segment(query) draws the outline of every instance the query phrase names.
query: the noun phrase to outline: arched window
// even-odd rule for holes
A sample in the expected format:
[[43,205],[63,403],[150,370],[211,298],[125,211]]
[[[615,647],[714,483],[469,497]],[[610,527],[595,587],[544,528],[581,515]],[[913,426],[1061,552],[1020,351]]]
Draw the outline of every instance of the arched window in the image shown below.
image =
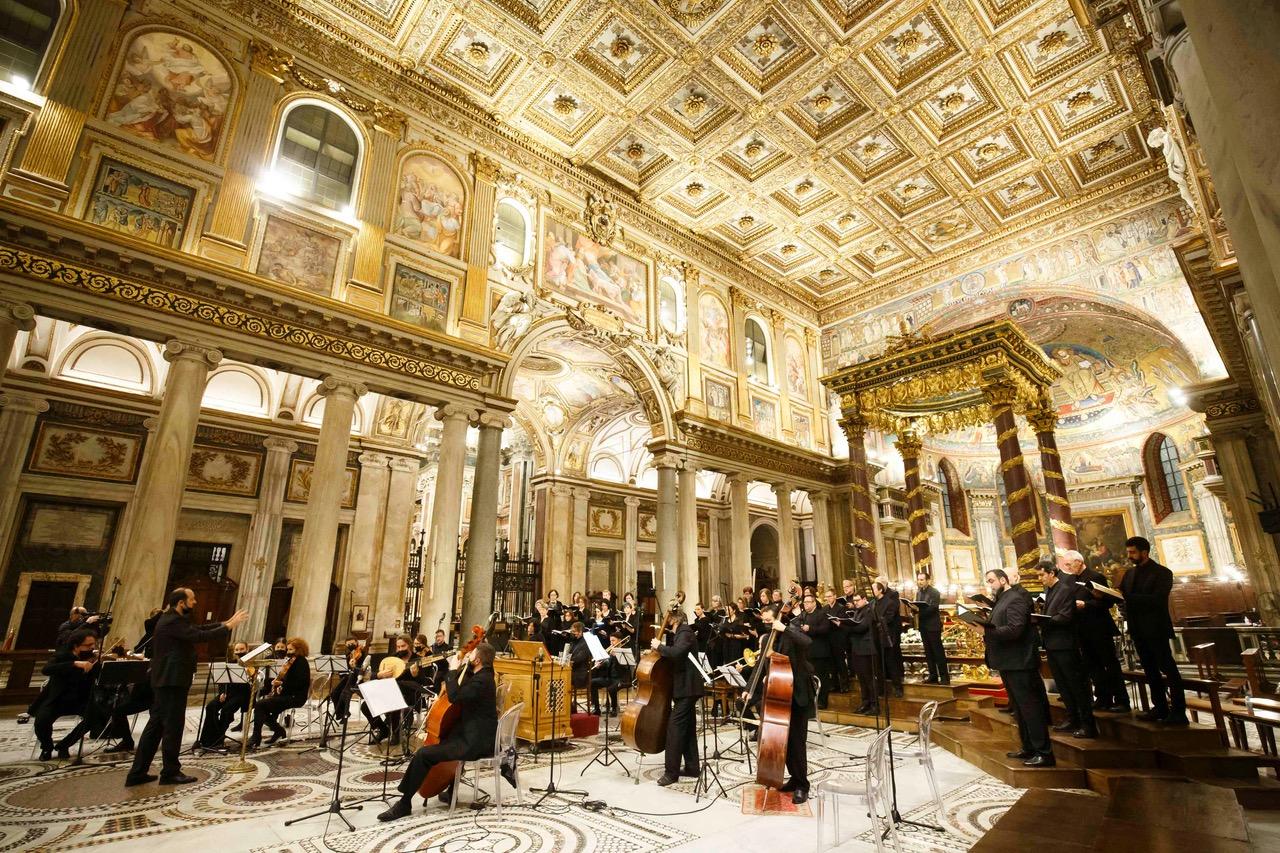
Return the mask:
[[744,337],[745,363],[747,377],[758,382],[768,384],[770,380],[768,341],[763,329],[757,320],[749,318],[745,321]]
[[684,334],[686,321],[682,283],[669,276],[662,276],[658,282],[658,319],[661,326],[669,335],[676,337]]
[[347,119],[332,109],[315,103],[305,102],[292,107],[286,114],[283,121],[274,168],[288,183],[287,192],[330,209],[341,210],[353,201],[360,151],[359,137]]
[[60,0],[0,0],[0,77],[21,89],[29,88],[36,79],[61,11]]
[[1144,466],[1154,519],[1158,523],[1170,514],[1190,510],[1184,477],[1178,467],[1179,453],[1172,439],[1161,433],[1155,433],[1149,437],[1144,447]]
[[953,466],[948,460],[944,459],[939,462],[935,481],[941,486],[942,506],[947,527],[955,529],[966,535],[970,535],[965,494],[958,475]]
[[528,258],[528,222],[524,211],[511,199],[504,199],[497,204],[494,240],[494,254],[498,262],[508,267],[520,267],[526,265]]

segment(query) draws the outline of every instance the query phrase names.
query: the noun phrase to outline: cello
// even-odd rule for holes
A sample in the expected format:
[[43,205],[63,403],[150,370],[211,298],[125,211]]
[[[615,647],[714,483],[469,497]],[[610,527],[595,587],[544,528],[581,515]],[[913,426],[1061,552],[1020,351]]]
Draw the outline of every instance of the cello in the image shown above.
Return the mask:
[[[671,660],[650,649],[642,654],[636,666],[636,694],[628,704],[621,717],[621,735],[625,744],[643,754],[653,754],[665,751],[668,722],[672,705],[673,687],[673,665]],[[660,632],[664,638],[670,614],[661,625]]]
[[[423,746],[438,744],[448,735],[461,716],[460,708],[450,703],[447,692],[442,690],[433,703],[426,716],[423,731]],[[454,780],[458,761],[444,761],[434,765],[420,787],[418,793],[428,799],[444,791]],[[473,637],[456,653],[460,660],[472,651],[485,639],[486,630],[475,624],[472,629]],[[467,673],[463,673],[459,675],[459,682]]]
[[[773,651],[774,638],[779,631],[770,624],[769,636],[759,657],[768,661],[768,675],[765,680],[760,706],[760,723],[758,729],[758,737],[756,782],[766,788],[779,789],[785,782],[787,741],[790,726],[794,683],[791,661],[786,655]],[[748,695],[754,695],[764,669],[760,667],[755,670]]]

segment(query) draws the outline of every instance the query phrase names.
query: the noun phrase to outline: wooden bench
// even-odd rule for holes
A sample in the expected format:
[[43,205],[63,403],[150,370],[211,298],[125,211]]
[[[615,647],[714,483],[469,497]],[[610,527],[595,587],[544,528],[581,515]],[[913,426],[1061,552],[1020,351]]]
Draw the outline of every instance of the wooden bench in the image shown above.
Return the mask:
[[1280,727],[1280,711],[1262,709],[1255,707],[1251,710],[1246,708],[1232,708],[1227,712],[1233,741],[1238,749],[1248,750],[1246,728],[1247,724],[1255,724],[1263,754],[1274,758],[1278,756],[1275,728]]
[[[1183,675],[1182,679],[1184,692],[1188,690],[1206,694],[1207,710],[1213,717],[1215,726],[1219,732],[1222,745],[1227,748],[1230,744],[1226,714],[1223,709],[1220,691],[1222,686],[1218,682],[1196,677],[1190,677]],[[1151,709],[1147,689],[1146,673],[1141,671],[1122,669],[1122,676],[1126,682],[1134,682],[1137,686],[1141,707],[1144,712]]]

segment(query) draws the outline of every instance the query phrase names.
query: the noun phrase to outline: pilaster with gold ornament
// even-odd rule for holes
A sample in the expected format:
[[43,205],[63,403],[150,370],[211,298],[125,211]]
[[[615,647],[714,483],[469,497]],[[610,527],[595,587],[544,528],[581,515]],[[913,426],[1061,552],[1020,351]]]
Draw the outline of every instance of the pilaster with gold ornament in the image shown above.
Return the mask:
[[1041,459],[1053,545],[1057,552],[1077,549],[1077,532],[1074,526],[1059,452],[1056,443],[1055,428],[1059,417],[1047,398],[1041,406],[1027,412],[1027,419],[1035,431]]
[[1018,438],[1018,433],[1013,406],[1018,397],[1018,389],[1010,383],[997,382],[983,386],[982,391],[991,412],[993,424],[997,432],[997,444],[1001,460],[1000,469],[1004,484],[1012,528],[1009,532],[1015,548],[1020,582],[1028,589],[1038,591],[1040,586],[1035,570],[1040,554],[1032,492]]
[[685,410],[699,416],[706,416],[701,360],[701,329],[700,308],[701,286],[699,270],[688,263],[682,263],[681,270],[683,275],[685,306],[685,334],[687,358],[687,382]]
[[794,432],[792,421],[789,385],[787,378],[786,318],[780,311],[766,307],[765,312],[770,321],[772,347],[773,377],[779,400],[779,420],[780,438],[794,438]]
[[745,325],[746,313],[758,305],[744,290],[731,285],[729,289],[731,308],[730,345],[734,354],[733,362],[737,369],[738,423],[743,429],[754,430],[754,422],[751,409],[745,346]]
[[355,241],[355,253],[352,276],[345,295],[346,301],[368,308],[375,307],[380,310],[384,303],[380,281],[382,275],[386,232],[389,226],[390,206],[387,200],[395,196],[397,171],[394,165],[400,148],[403,124],[375,124],[370,136],[369,150],[363,170],[361,198],[357,205],[355,212],[359,220],[359,231]]
[[467,270],[459,323],[459,334],[466,339],[488,344],[487,304],[488,280],[494,231],[494,219],[496,208],[497,186],[501,176],[501,169],[498,163],[487,156],[475,154],[470,158],[474,177],[466,260]]
[[919,466],[922,443],[920,436],[912,429],[898,433],[897,448],[903,460],[905,482],[907,494],[907,505],[913,573],[923,572],[932,576],[932,558],[929,541],[929,514],[925,504],[923,489],[920,478]]

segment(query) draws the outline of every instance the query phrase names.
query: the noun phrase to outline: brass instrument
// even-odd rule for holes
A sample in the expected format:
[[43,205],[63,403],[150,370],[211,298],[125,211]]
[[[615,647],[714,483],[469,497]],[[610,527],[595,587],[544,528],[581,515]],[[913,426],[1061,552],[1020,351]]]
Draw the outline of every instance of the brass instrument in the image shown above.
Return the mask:
[[753,649],[748,648],[743,650],[743,656],[727,665],[732,666],[740,671],[744,668],[750,668],[755,666],[760,653]]

